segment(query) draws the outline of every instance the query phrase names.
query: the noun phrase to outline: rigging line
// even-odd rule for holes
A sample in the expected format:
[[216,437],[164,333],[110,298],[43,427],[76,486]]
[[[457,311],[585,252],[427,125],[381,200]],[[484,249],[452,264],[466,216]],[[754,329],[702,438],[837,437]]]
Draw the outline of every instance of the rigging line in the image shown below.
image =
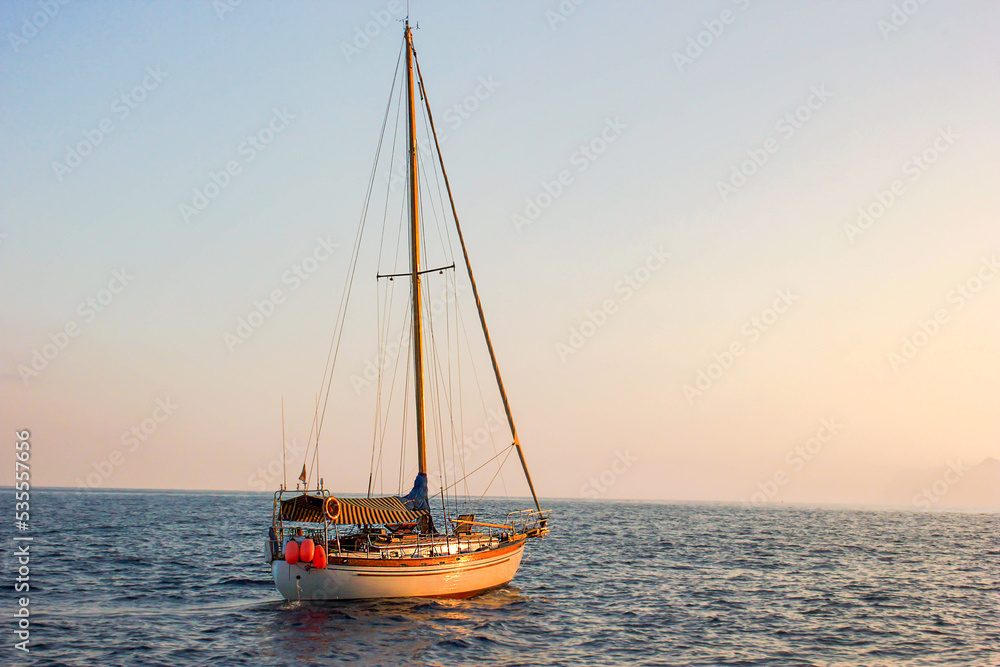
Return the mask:
[[285,437],[285,423],[283,405],[283,394],[281,400],[282,436],[282,455],[283,477],[281,489],[287,488],[286,452]]
[[[431,201],[437,228],[442,247],[447,249],[454,257],[454,248],[451,241],[450,232],[447,224],[442,224],[447,218],[445,211],[445,201],[441,189],[440,178],[436,169],[432,169],[438,195],[438,205],[440,209],[440,217],[438,217],[438,208]],[[433,161],[434,155],[432,137],[425,108],[421,105],[424,133],[427,143],[427,157]],[[432,190],[429,177],[425,176],[426,188],[429,194]],[[421,168],[426,175],[426,170],[421,162]],[[424,91],[421,87],[421,96]]]
[[[426,336],[429,340],[430,353],[431,385],[429,395],[431,406],[431,422],[434,433],[435,446],[434,452],[437,457],[438,468],[443,484],[447,484],[447,472],[445,464],[446,459],[444,448],[444,424],[443,411],[449,403],[447,395],[442,401],[441,363],[435,331],[434,319],[431,315],[430,298],[430,283],[422,287],[427,294],[428,325]],[[448,514],[447,508],[443,506],[446,521]],[[445,501],[442,497],[442,506]]]
[[[379,325],[379,340],[377,366],[376,402],[375,427],[379,453],[378,462],[374,460],[375,441],[373,441],[373,458],[370,470],[370,477],[374,475],[377,479],[381,474],[381,465],[383,448],[387,430],[387,424],[382,424],[382,407],[384,391],[385,368],[388,357],[388,349],[391,329],[392,299],[394,292],[394,285],[387,285],[385,289],[384,312],[383,325]],[[391,407],[393,390],[395,383],[395,372],[393,373],[388,399],[387,411]],[[397,344],[397,350],[403,334],[401,330]],[[376,293],[380,288],[377,285]]]
[[[385,476],[382,470],[383,453],[384,445],[388,432],[388,421],[398,375],[399,366],[398,356],[393,368],[392,382],[390,383],[388,401],[385,409],[385,420],[381,424],[381,435],[379,443],[379,454],[377,463],[378,469],[378,476],[384,481]],[[405,316],[399,336],[400,342],[409,324],[409,318]],[[378,418],[381,420],[381,413]],[[404,412],[405,410],[405,400],[404,402]]]
[[[457,271],[454,276],[455,304],[455,330],[456,334],[455,338],[456,342],[456,375],[458,387],[459,403],[459,442],[464,444],[464,394],[462,389],[461,362],[461,339],[458,335],[458,321],[460,306],[457,295],[458,284]],[[465,457],[465,446],[459,447],[463,477],[466,473],[467,468]],[[469,496],[468,482],[466,480],[465,487],[465,495],[467,501]]]
[[[381,442],[384,442],[384,436],[380,441],[379,432],[381,421],[381,410],[383,373],[387,343],[390,329],[392,296],[394,292],[394,285],[385,287],[384,311],[378,308],[380,284],[376,280],[376,309],[377,317],[384,315],[383,319],[377,322],[377,351],[382,355],[378,360],[374,428],[368,492],[370,498],[375,472],[375,454],[376,444],[379,444],[379,459],[381,462]],[[375,266],[380,266],[385,244],[385,233],[387,226],[387,215],[392,186],[393,166],[395,162],[395,148],[398,136],[400,111],[402,104],[402,86],[400,86],[400,92],[397,102],[392,148],[390,154],[389,176],[387,183],[382,228],[380,236],[378,260]],[[397,61],[397,73],[402,53],[402,44]]]
[[481,506],[482,501],[495,479],[502,469],[511,451],[516,445],[513,444],[507,448],[507,454],[502,461],[493,477],[474,507],[474,513]]
[[[306,440],[307,445],[303,455],[303,467],[306,468],[309,461],[309,453],[311,449],[313,440],[312,440],[314,431],[316,426],[315,412],[314,414],[314,418],[312,422],[308,436]],[[297,482],[297,488],[298,486],[298,480]],[[308,481],[308,474],[307,479]]]
[[[447,526],[449,522],[449,515],[448,510],[446,504],[446,499],[444,494],[442,493],[441,503],[442,507],[442,512],[444,520],[444,525]],[[446,532],[446,541],[449,539]]]
[[[445,347],[448,361],[448,377],[445,376],[445,367],[441,360],[432,323],[429,327],[432,345],[433,359],[432,369],[435,373],[435,390],[444,394],[444,403],[440,403],[441,399],[438,396],[439,410],[444,408],[450,416],[454,413],[455,398],[451,391],[451,358],[450,325],[448,328]],[[442,465],[445,459],[443,419],[439,419],[439,446]],[[449,434],[451,441],[453,455],[455,448],[455,425],[453,419],[449,419]],[[446,322],[449,307],[446,299]],[[447,476],[442,474],[443,479],[447,484]]]
[[323,394],[325,384],[325,397],[321,416],[317,411],[316,420],[316,438],[315,445],[318,450],[322,427],[325,420],[326,410],[333,378],[333,373],[340,346],[342,339],[343,329],[346,322],[346,312],[349,304],[360,251],[360,246],[365,224],[364,218],[359,227],[352,252],[352,256],[349,266],[347,280],[335,323],[334,334],[328,354],[327,365],[324,370],[323,382],[320,387],[320,394]]
[[[453,400],[452,406],[453,414],[453,459],[457,465],[461,464],[461,471],[464,476],[466,469],[465,456],[464,437],[464,396],[461,379],[462,358],[461,347],[461,339],[458,335],[458,313],[461,307],[458,297],[458,277],[457,270],[451,275],[452,280],[450,287],[453,296],[454,308],[451,308],[451,302],[446,302],[447,311],[446,316],[449,340],[449,351],[451,347],[450,336],[452,322],[454,318],[455,334],[454,340],[455,356],[455,367],[454,374],[457,384],[457,399]],[[449,354],[449,386],[451,386],[452,379],[451,368],[451,358]],[[458,423],[456,428],[454,421],[454,414],[457,405]],[[457,513],[458,499],[458,492],[456,491],[454,499]],[[466,482],[466,496],[468,496],[468,486]],[[453,388],[450,395],[456,396]]]
[[[426,331],[422,332],[423,342],[428,345],[421,345],[421,350],[428,346],[430,351],[427,356],[430,363],[432,384],[428,397],[430,404],[431,425],[435,440],[435,453],[438,457],[438,469],[443,473],[444,460],[442,446],[441,404],[439,392],[440,388],[434,373],[435,362],[438,362],[436,340],[434,334],[434,321],[432,309],[431,289],[429,281],[419,281],[417,285],[413,285],[410,289],[421,289],[424,297],[421,301],[421,310],[426,309]],[[418,201],[420,206],[422,233],[426,228],[426,218],[424,206],[426,198],[420,197]],[[428,251],[429,244],[423,243],[421,248],[425,264],[429,264]],[[421,168],[417,174],[423,173]]]
[[[446,350],[448,351],[447,362],[447,378],[448,386],[447,390],[449,397],[450,411],[450,434],[452,461],[456,461],[456,433],[454,404],[455,404],[454,386],[452,381],[453,377],[451,351],[452,347],[451,340],[451,323],[450,319],[451,305],[446,297],[445,303]],[[457,514],[457,493],[453,501],[453,513]],[[446,294],[454,281],[450,281],[446,279],[445,284]]]
[[[316,445],[318,449],[320,434],[325,418],[333,376],[333,372],[338,354],[350,298],[351,290],[360,252],[360,247],[370,202],[385,133],[386,126],[400,64],[400,56],[398,58],[392,86],[384,115],[375,157],[373,163],[364,204],[350,264],[348,281],[341,299],[341,305],[338,311],[339,328],[335,325],[335,331],[324,372],[324,379],[327,385],[322,414],[317,420],[316,437]],[[329,371],[329,379],[327,380],[327,367]]]
[[[384,310],[385,314],[384,321],[384,340],[389,341],[392,319],[395,288],[395,282],[390,280],[385,292]],[[398,253],[400,245],[402,228],[405,217],[405,205],[400,210],[394,264],[394,268],[398,263]],[[380,397],[381,395],[382,379],[385,363],[384,355],[378,368]],[[402,329],[396,339],[397,348],[401,348],[405,329]],[[381,461],[381,449],[385,436],[385,428],[383,427],[382,439],[380,443],[380,463]],[[392,387],[395,387],[395,370],[394,370]],[[389,401],[391,405],[392,388],[390,388]],[[404,328],[406,323],[407,314],[404,314]],[[398,363],[394,365],[394,369],[398,368]],[[386,351],[382,349],[383,355]]]
[[[445,460],[444,453],[442,447],[443,435],[442,418],[442,402],[440,394],[440,386],[437,380],[436,376],[434,376],[430,393],[431,415],[431,422],[435,440],[434,453],[436,457],[437,468],[441,479],[446,481]],[[433,369],[437,354],[432,352],[432,361],[430,365]]]
[[[434,381],[432,385],[431,399],[433,410],[433,421],[436,443],[435,452],[438,459],[438,466],[442,489],[447,483],[446,459],[444,448],[443,406],[449,403],[446,393],[442,401],[442,384],[439,380],[441,364],[434,331],[433,318],[429,316],[428,336],[430,337],[432,355],[431,370]],[[442,493],[441,502],[445,525],[448,525],[449,515],[446,503],[446,494]],[[428,284],[427,289],[429,294],[430,288]],[[429,305],[428,311],[432,310]]]
[[[407,208],[406,201],[406,197],[404,194],[403,204],[400,208],[400,213],[397,225],[397,234],[394,252],[393,253],[393,271],[397,270],[399,266],[399,256],[402,245],[402,238]],[[387,337],[391,327],[395,288],[395,284],[394,280],[390,280],[385,295],[385,325]],[[402,346],[403,334],[402,330],[397,340],[399,345]],[[391,182],[390,182],[386,197],[389,198],[391,191]],[[401,86],[400,99],[400,105],[402,97],[402,88]],[[397,121],[397,132],[398,130],[398,119]],[[404,313],[404,320],[406,316]]]
[[[393,271],[399,271],[400,261],[400,254],[403,242],[403,229],[409,226],[406,222],[408,206],[409,196],[407,191],[403,197],[402,205],[400,209],[400,218],[397,230],[396,246],[394,256]],[[405,260],[408,261],[408,256]]]
[[[392,405],[392,398],[395,393],[396,379],[399,373],[399,354],[397,353],[393,368],[392,381],[389,386],[389,401],[386,405],[385,412],[385,420],[382,424],[382,441],[383,443],[388,432],[389,412]],[[399,332],[397,348],[402,351],[403,336],[406,332],[406,328],[410,323],[410,314],[408,310],[403,317],[403,321]]]
[[[391,299],[392,286],[386,286],[385,291],[384,325],[380,323],[379,330],[379,346],[378,350],[383,356],[377,359],[376,407],[375,416],[375,436],[373,443],[372,460],[370,466],[370,476],[377,480],[381,474],[382,447],[385,439],[385,428],[381,420],[384,389],[384,367],[386,359],[389,336],[391,312],[388,305]],[[376,441],[378,445],[378,460],[375,459],[375,453]],[[377,284],[376,289],[377,295],[380,288]],[[391,392],[388,400],[391,404]]]
[[[439,241],[447,256],[447,251],[453,251],[449,244],[445,244],[445,234],[442,229],[442,222],[444,215],[443,200],[441,204],[440,218],[439,212],[432,197],[429,196],[431,191],[431,185],[426,175],[427,169],[424,163],[422,155],[418,151],[418,159],[420,166],[420,173],[423,178],[426,196],[421,198],[421,203],[430,199],[430,206],[432,215],[436,225]],[[437,170],[430,169],[435,175],[437,179]],[[428,156],[433,158],[433,152]]]
[[[403,242],[403,232],[406,225],[407,213],[407,205],[404,197],[403,205],[400,208],[399,218],[397,224],[397,234],[395,247],[393,255],[393,271],[397,271],[399,267],[399,257]],[[386,307],[388,319],[386,323],[387,331],[391,320],[391,315],[393,307],[395,289],[396,285],[394,280],[390,280],[390,289],[387,295]],[[402,339],[402,332],[400,335],[400,342]]]
[[[403,86],[400,86],[396,109],[396,116],[394,122],[394,130],[392,146],[389,153],[390,159],[387,186],[387,192],[383,214],[383,224],[380,238],[379,253],[376,266],[380,266],[384,241],[389,201],[389,194],[392,188],[393,166],[395,163],[395,151],[399,130],[399,121],[402,104],[402,98]],[[394,73],[393,88],[395,88],[396,76],[398,73],[402,55],[403,46],[401,44],[400,53],[397,59],[397,66],[396,73]],[[390,92],[390,104],[391,102],[392,92]]]
[[[395,289],[395,281],[391,279],[386,293],[385,310],[386,314],[385,325],[387,338],[391,326]],[[396,247],[394,253],[393,266],[393,270],[398,269],[399,255],[402,239],[402,233],[406,216],[406,206],[401,206],[397,230]],[[399,345],[402,346],[403,334],[402,330],[397,340]],[[404,320],[406,316],[404,313]]]
[[[446,405],[450,414],[450,400],[446,393],[443,402],[441,397],[442,389],[442,367],[434,329],[433,318],[428,316],[428,335],[430,340],[431,358],[431,372],[434,381],[432,387],[431,398],[435,408],[433,421],[436,439],[436,446],[435,450],[439,460],[439,468],[443,482],[448,483],[445,469],[444,432],[442,412]],[[429,296],[430,289],[428,284],[426,288]],[[429,305],[428,311],[432,310]]]
[[[367,497],[371,497],[372,488],[374,480],[375,462],[375,453],[379,438],[382,384],[381,360],[378,355],[382,352],[384,343],[382,312],[379,307],[381,286],[376,282],[375,288],[376,296],[377,342],[376,352],[377,378],[375,400],[375,409],[372,446],[370,459],[369,480],[367,492]],[[360,394],[361,387],[355,386],[356,394]]]
[[469,477],[488,465],[505,453],[509,456],[510,450],[515,447],[513,443],[499,452],[493,457],[482,464],[460,480],[457,480],[448,487],[430,497],[434,497],[439,494],[464,481],[468,477]]
[[[371,202],[371,195],[378,164],[384,139],[387,120],[392,103],[402,57],[402,45],[397,58],[396,66],[389,94],[378,141],[375,158],[373,164],[362,212],[358,235],[357,235],[353,252],[357,252],[359,245],[361,230],[363,228]],[[324,375],[320,385],[321,389],[326,382],[326,376],[328,367],[332,373],[330,362],[334,349],[334,341],[332,338],[330,348],[324,368]],[[341,308],[338,308],[338,322],[339,322],[343,301],[343,296],[342,299]],[[396,123],[398,127],[399,106],[397,101],[397,119]],[[335,324],[334,331],[335,329],[334,339],[336,338],[337,325]]]
[[[381,266],[381,260],[384,249],[384,239],[387,226],[387,212],[392,192],[394,175],[390,166],[390,173],[386,188],[385,206],[379,252],[379,258],[376,265],[377,269]],[[393,144],[391,154],[391,164],[395,164],[395,149],[399,132],[399,119],[403,102],[404,87],[400,85],[397,103],[397,111],[394,126]],[[392,259],[393,271],[398,267],[400,242],[405,212],[405,206],[401,206],[400,211],[400,216],[397,228],[396,244]],[[386,316],[385,320],[386,333],[388,333],[391,321],[392,305],[395,284],[385,294],[385,310]]]
[[[412,356],[407,353],[406,358],[407,362],[405,372],[404,399],[403,404],[404,408],[403,413],[403,419],[401,431],[400,456],[398,491],[398,495],[401,495],[403,484],[403,473],[405,464],[406,448],[406,434],[407,420],[406,416],[411,378],[411,368]],[[407,309],[411,316],[407,320],[412,320],[412,306],[408,304]],[[410,332],[412,347],[412,326]]]
[[[458,280],[456,274],[455,279],[456,298],[454,312],[455,347],[456,353],[456,376],[457,392],[460,399],[458,404],[459,420],[457,443],[463,475],[465,475],[468,468],[466,458],[465,435],[465,404],[462,373],[462,341],[458,334],[458,312],[461,307],[457,298],[457,290]],[[465,485],[465,505],[467,505],[469,496],[468,481]],[[456,502],[457,504],[459,491],[456,489]]]
[[[439,442],[437,450],[439,455],[439,465],[441,484],[442,490],[447,483],[446,462],[444,448],[443,437],[440,437],[443,433],[443,429],[440,423],[438,425],[439,435]],[[448,525],[449,514],[447,504],[447,498],[445,493],[442,493],[441,500],[442,509],[445,525]],[[440,415],[441,406],[440,398],[438,398],[438,410]]]
[[[422,332],[423,342],[422,348],[426,350],[431,382],[427,392],[429,419],[435,442],[434,452],[437,457],[438,469],[443,479],[447,480],[444,468],[445,460],[443,445],[443,424],[442,411],[446,402],[442,401],[441,393],[439,352],[435,334],[435,323],[432,310],[431,287],[430,281],[421,281],[420,286],[423,295],[421,308],[425,313],[426,326]],[[422,248],[425,262],[427,260],[428,244],[423,244]],[[423,208],[425,198],[421,198],[421,219],[426,220]]]
[[[317,470],[317,466],[316,466],[318,454],[318,442],[316,447],[313,451],[313,461],[308,471],[305,483],[308,490],[309,481],[312,479],[312,474]],[[318,414],[319,396],[317,393],[315,401],[315,410]],[[317,473],[317,481],[318,479],[318,471]]]
[[[444,193],[441,188],[441,181],[437,170],[433,170],[434,175],[441,207],[442,221],[447,219],[444,206],[445,200]],[[447,224],[443,224],[447,241],[447,246],[454,257],[454,245],[450,233],[450,228]],[[425,130],[429,145],[432,143],[433,136],[428,121],[426,110],[423,115]],[[432,151],[430,157],[435,157]],[[423,89],[421,84],[421,91],[423,95]]]
[[[320,472],[320,462],[319,453],[320,449],[317,441],[317,445],[314,452],[314,470],[316,474],[316,480],[318,486],[321,479]],[[319,397],[317,394],[317,407],[318,405]]]
[[[482,385],[478,377],[478,372],[473,359],[471,364],[476,384],[477,391],[479,395],[484,416],[486,419],[486,428],[490,441],[495,453],[497,452],[493,430],[490,425],[489,414],[486,407],[482,389]],[[460,314],[459,321],[460,321],[471,359],[471,352],[472,348],[464,322],[464,318]],[[501,480],[505,493],[507,493],[504,476],[501,473]]]
[[[453,460],[457,466],[461,455],[463,474],[465,469],[464,462],[464,455],[459,454],[462,443],[462,435],[464,431],[463,418],[463,397],[461,393],[460,373],[461,361],[460,342],[456,330],[453,344],[451,335],[452,327],[452,313],[458,309],[457,292],[457,272],[451,276],[452,280],[450,287],[454,295],[454,307],[448,302],[446,317],[450,350],[453,346],[455,350],[454,361],[454,371],[452,371],[452,358],[449,354],[449,390],[454,398],[456,384],[458,392],[456,402],[453,398],[452,419],[452,428],[453,432],[452,441]],[[459,514],[459,491],[455,490],[453,497],[454,514]],[[456,421],[456,411],[458,416]]]
[[[392,297],[394,293],[394,285],[386,287],[385,291],[383,324],[379,323],[378,330],[378,344],[377,351],[382,356],[378,358],[374,434],[373,434],[372,457],[370,464],[370,481],[375,474],[375,449],[377,440],[379,445],[379,460],[381,461],[382,446],[384,434],[380,441],[378,432],[381,422],[382,386],[384,375],[384,367],[386,348],[390,330],[392,309]],[[386,184],[385,205],[383,211],[383,220],[376,266],[380,266],[385,245],[385,234],[387,226],[388,209],[393,183],[393,172],[396,156],[395,152],[399,131],[399,120],[402,106],[403,86],[400,85],[397,100],[392,147],[390,151],[389,177]],[[379,287],[376,285],[376,310],[381,313],[378,308]],[[397,73],[402,56],[402,44],[397,61]]]
[[468,254],[457,213],[453,195],[434,127],[433,117],[418,62],[414,51],[413,58],[417,72],[421,93],[434,137],[435,146],[438,156],[442,174],[448,194],[454,219],[458,239],[460,243],[477,309],[490,357],[497,384],[525,478],[531,492],[537,510],[541,511],[540,506],[519,440],[506,393],[487,326]]
[[313,438],[313,434],[315,430],[317,424],[316,423],[315,412],[314,414],[314,418],[312,422],[308,436],[306,440],[307,446],[304,453],[303,464],[305,466],[309,458],[309,452],[312,446]]
[[[376,446],[378,439],[380,421],[382,372],[381,371],[382,364],[380,359],[376,357],[377,368],[378,368],[376,389],[375,412],[375,416],[373,430],[373,435],[372,450],[370,460],[370,472],[367,493],[367,497],[371,497],[374,470]],[[379,291],[380,285],[376,282],[375,288],[376,294],[377,338],[377,351],[383,350],[383,346],[382,323],[380,318],[381,314],[378,308]]]
[[[443,376],[443,365],[440,358],[440,351],[436,336],[436,329],[433,313],[430,281],[421,286],[426,295],[427,325],[427,333],[423,335],[429,340],[431,374],[433,382],[430,393],[432,422],[435,438],[435,453],[438,459],[438,468],[442,482],[442,486],[447,485],[448,479],[446,464],[444,413],[451,414],[451,399],[447,392]],[[446,504],[446,497],[442,495],[442,506],[447,521],[448,514]],[[454,425],[449,418],[449,433],[453,434]],[[443,245],[444,238],[440,234],[440,222],[438,222],[439,240]],[[426,261],[428,244],[424,244]],[[424,183],[425,187],[430,187],[425,176]],[[420,203],[426,202],[428,198],[423,196]],[[430,204],[435,217],[437,212],[433,210],[433,203]],[[422,220],[426,220],[426,215],[421,215]]]

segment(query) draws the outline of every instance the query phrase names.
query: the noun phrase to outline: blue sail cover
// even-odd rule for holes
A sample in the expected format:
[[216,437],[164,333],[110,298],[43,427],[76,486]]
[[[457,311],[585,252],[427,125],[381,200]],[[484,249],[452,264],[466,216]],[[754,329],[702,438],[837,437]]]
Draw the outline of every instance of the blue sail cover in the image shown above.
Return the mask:
[[418,473],[412,489],[403,499],[403,503],[406,508],[412,511],[417,511],[424,510],[429,512],[430,508],[428,498],[428,481],[426,473]]

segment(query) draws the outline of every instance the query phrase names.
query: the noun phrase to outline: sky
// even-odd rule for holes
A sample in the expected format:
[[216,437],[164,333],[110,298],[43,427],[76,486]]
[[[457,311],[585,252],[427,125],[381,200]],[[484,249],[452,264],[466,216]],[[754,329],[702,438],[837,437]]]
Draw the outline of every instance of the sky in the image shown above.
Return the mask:
[[[967,467],[1000,454],[1000,52],[1000,6],[992,2],[549,2],[413,2],[414,39],[484,306],[532,478],[541,497],[877,503],[891,478],[906,471]],[[282,399],[291,468],[301,463],[400,45],[405,4],[394,2],[53,2],[0,5],[0,285],[0,423],[13,459],[15,431],[30,429],[33,485],[70,487],[271,490],[281,481]],[[348,335],[334,393],[333,436],[319,449],[326,484],[342,493],[366,490],[375,391],[350,384],[378,352],[371,320]],[[257,307],[267,313],[244,340],[237,328]],[[360,270],[369,302],[375,294],[374,266]],[[0,484],[13,483],[13,465],[3,465]]]

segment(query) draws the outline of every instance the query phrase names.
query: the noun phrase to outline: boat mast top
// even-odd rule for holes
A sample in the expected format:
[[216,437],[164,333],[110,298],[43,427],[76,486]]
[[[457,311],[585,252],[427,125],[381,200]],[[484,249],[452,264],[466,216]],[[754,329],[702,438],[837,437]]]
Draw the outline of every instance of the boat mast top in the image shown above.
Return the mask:
[[409,182],[411,278],[412,299],[413,345],[416,423],[418,458],[418,473],[427,474],[426,435],[424,412],[424,384],[422,360],[422,342],[421,277],[419,258],[418,170],[417,163],[418,158],[415,125],[415,111],[412,33],[407,16],[405,23],[406,74],[407,78],[407,110]]

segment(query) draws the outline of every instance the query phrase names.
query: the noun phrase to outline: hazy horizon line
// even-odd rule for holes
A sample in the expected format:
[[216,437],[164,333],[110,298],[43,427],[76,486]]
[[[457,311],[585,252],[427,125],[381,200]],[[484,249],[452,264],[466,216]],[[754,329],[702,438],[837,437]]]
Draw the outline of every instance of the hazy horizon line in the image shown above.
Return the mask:
[[[875,503],[856,503],[781,501],[752,502],[737,500],[710,500],[643,498],[584,498],[562,497],[540,497],[541,501],[599,503],[674,504],[693,505],[736,505],[750,507],[779,507],[783,506],[800,508],[837,509],[891,510],[917,512],[947,512],[1000,514],[1000,507],[992,506],[947,506],[927,508],[908,505],[891,505]],[[105,488],[50,486],[35,486],[32,490],[89,493],[149,493],[246,495],[273,496],[275,492],[269,491],[223,489],[181,489],[138,487],[109,487]],[[526,500],[531,505],[531,498],[527,496],[483,496],[488,500]],[[338,497],[365,497],[366,494],[354,492],[334,493]],[[12,490],[16,487],[8,485],[0,485],[0,489]]]

